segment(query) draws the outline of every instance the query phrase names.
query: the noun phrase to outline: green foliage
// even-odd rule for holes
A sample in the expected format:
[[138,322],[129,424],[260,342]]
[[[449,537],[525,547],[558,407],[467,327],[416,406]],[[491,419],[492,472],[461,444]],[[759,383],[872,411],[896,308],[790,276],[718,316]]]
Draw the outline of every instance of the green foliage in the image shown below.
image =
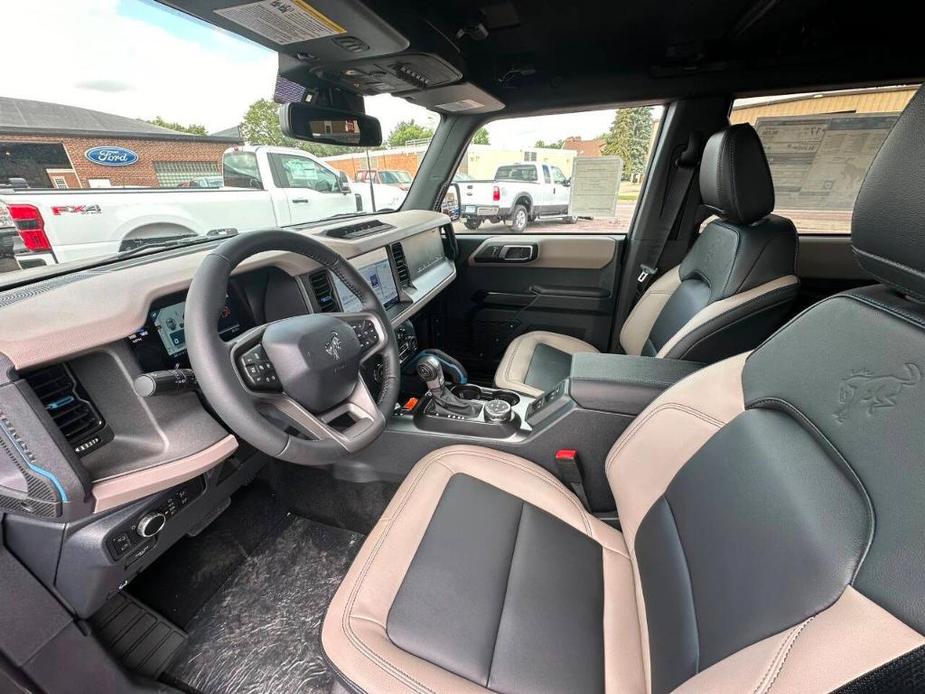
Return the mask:
[[245,143],[252,145],[264,145],[289,147],[301,149],[319,157],[331,156],[357,150],[347,146],[305,142],[287,137],[282,133],[279,122],[279,105],[270,99],[260,99],[252,104],[248,109],[240,126],[240,130]]
[[489,137],[489,133],[485,127],[480,127],[476,132],[472,140],[472,144],[485,145],[490,145]]
[[541,139],[535,142],[534,147],[539,148],[546,148],[561,149],[564,144],[564,140],[552,141],[548,143]]
[[183,125],[177,122],[168,121],[157,115],[154,119],[144,121],[152,124],[180,132],[198,135],[207,135],[207,130],[203,125],[197,124]]
[[601,152],[607,156],[620,156],[624,161],[623,180],[637,180],[644,174],[653,127],[651,107],[639,107],[637,108],[619,109],[616,113],[610,129],[604,136],[605,143]]
[[397,124],[388,135],[387,141],[390,146],[396,147],[404,145],[410,141],[430,139],[433,135],[433,129],[417,123],[412,119],[406,121],[402,121]]

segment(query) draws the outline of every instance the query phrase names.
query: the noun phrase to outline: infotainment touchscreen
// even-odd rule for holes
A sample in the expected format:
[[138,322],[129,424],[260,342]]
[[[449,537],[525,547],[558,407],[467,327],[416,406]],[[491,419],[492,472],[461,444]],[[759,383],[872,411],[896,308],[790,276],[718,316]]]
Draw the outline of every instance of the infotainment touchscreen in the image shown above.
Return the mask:
[[[371,287],[384,306],[388,308],[398,301],[398,292],[387,253],[384,248],[353,258],[351,262]],[[360,300],[333,274],[335,287],[343,312],[349,312],[358,311],[362,308]]]

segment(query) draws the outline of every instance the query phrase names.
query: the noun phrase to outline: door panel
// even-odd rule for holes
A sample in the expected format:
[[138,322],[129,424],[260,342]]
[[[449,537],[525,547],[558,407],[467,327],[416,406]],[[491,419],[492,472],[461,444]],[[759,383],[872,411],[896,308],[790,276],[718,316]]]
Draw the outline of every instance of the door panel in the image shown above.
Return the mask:
[[433,337],[435,344],[461,360],[475,379],[490,380],[506,348],[513,338],[532,330],[547,330],[580,338],[604,351],[611,331],[615,287],[619,279],[618,261],[623,241],[623,236],[599,235],[499,235],[466,234],[457,236],[461,254],[457,262],[457,280],[443,293],[439,323]]

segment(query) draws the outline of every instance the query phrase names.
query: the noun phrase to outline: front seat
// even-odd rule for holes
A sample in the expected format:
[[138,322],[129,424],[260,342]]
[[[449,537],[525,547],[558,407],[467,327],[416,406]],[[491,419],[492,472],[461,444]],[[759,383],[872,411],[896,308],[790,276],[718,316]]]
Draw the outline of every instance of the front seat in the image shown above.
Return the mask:
[[925,91],[919,90],[876,157],[856,202],[852,234],[858,261],[882,283],[831,297],[805,311],[750,354],[736,356],[698,371],[657,398],[614,444],[605,467],[620,512],[621,532],[591,516],[553,475],[528,460],[478,446],[453,446],[430,454],[413,469],[363,546],[328,609],[321,636],[325,653],[345,686],[362,691],[466,692],[497,691],[593,692],[745,692],[830,691],[853,682],[851,692],[906,683],[921,671],[925,648],[925,459],[925,382],[925,198],[920,193],[925,157]]
[[[796,230],[789,219],[770,214],[776,204],[770,171],[760,139],[749,124],[732,126],[714,134],[706,143],[699,174],[702,203],[719,217],[707,225],[680,265],[664,273],[641,297],[621,329],[620,342],[625,354],[682,359],[710,363],[755,347],[783,323],[799,290],[795,269],[798,244]],[[536,397],[568,376],[572,354],[599,350],[578,338],[545,331],[532,331],[515,338],[509,345],[496,372],[494,385]]]

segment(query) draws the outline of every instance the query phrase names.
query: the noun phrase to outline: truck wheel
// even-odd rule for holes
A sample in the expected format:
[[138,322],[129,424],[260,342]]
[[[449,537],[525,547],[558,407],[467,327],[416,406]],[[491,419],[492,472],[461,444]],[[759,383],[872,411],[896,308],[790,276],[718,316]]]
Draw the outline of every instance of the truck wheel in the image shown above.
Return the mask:
[[468,229],[473,230],[477,230],[480,226],[483,220],[477,219],[466,219],[464,222],[464,226]]
[[511,231],[515,233],[523,233],[527,227],[529,219],[529,214],[526,207],[519,203],[514,205],[511,214]]

